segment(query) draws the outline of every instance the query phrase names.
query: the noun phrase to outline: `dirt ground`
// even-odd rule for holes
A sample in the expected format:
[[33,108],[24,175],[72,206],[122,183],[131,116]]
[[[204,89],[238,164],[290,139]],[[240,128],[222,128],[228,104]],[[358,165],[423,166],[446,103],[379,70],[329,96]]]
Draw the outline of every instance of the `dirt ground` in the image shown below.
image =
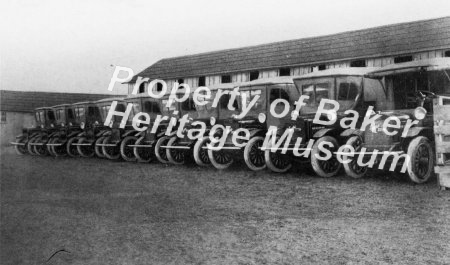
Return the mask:
[[227,171],[218,171],[212,168],[200,168],[194,165],[178,166],[116,162],[98,159],[57,159],[49,157],[19,156],[7,147],[1,154],[1,264],[314,264],[450,264],[450,191],[439,191],[435,179],[425,185],[414,185],[385,173],[378,172],[358,181],[344,176],[328,179],[316,178],[307,170],[299,168],[287,174],[278,175],[267,171],[255,173],[237,165]]

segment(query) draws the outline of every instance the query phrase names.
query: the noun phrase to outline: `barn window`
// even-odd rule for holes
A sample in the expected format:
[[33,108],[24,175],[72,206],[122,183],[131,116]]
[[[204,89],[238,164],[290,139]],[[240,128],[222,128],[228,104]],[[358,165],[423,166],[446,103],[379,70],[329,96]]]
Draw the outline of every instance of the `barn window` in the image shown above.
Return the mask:
[[161,92],[163,88],[163,84],[158,82],[156,85],[156,91],[160,92],[160,90]]
[[250,72],[250,81],[255,80],[259,78],[259,71],[254,71]]
[[183,84],[184,83],[184,79],[181,78],[177,80],[178,84]]
[[139,93],[145,93],[145,82],[144,82],[140,84],[139,89]]
[[75,118],[73,109],[68,109],[68,118],[71,120]]
[[222,75],[221,78],[221,83],[231,83],[231,75]]
[[446,50],[444,56],[446,57],[450,57],[450,50],[447,51]]
[[205,76],[201,76],[200,78],[199,76],[198,83],[199,88],[201,86],[205,86],[206,84],[205,80]]
[[407,55],[409,56],[403,56],[395,57],[394,59],[394,63],[401,63],[406,62],[413,61],[413,59],[412,55]]
[[354,60],[356,61],[351,61],[350,63],[350,67],[366,67],[366,60]]
[[1,123],[6,123],[7,121],[6,112],[5,111],[1,111]]
[[284,68],[280,68],[279,71],[279,76],[289,76],[291,75],[290,71],[291,73],[291,69],[286,67]]
[[324,64],[320,64],[322,65],[318,65],[318,69],[319,71],[326,70],[326,65]]

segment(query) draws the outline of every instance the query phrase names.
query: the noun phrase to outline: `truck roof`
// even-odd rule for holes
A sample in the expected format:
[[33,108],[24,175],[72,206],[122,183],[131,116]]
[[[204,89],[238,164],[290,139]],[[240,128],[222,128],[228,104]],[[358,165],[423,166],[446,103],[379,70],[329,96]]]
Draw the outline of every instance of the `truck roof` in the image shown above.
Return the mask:
[[316,78],[320,77],[337,76],[363,76],[380,68],[376,67],[346,67],[344,68],[336,68],[328,69],[320,71],[313,72],[299,76],[293,79],[299,80],[298,79]]
[[391,64],[380,68],[369,73],[368,72],[368,76],[373,77],[390,75],[405,72],[411,72],[423,70],[435,70],[450,69],[450,58],[448,57],[446,58],[440,58],[426,59],[395,64]]

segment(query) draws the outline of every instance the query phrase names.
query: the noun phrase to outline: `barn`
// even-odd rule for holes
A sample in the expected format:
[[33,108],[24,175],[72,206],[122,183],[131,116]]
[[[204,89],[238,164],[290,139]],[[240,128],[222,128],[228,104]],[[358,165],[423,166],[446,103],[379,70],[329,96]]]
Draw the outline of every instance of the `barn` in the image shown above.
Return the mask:
[[[444,17],[435,19],[396,24],[323,36],[291,40],[240,48],[216,51],[192,55],[161,59],[136,75],[128,84],[128,92],[131,93],[138,76],[152,80],[161,79],[167,82],[170,89],[174,82],[186,83],[193,88],[200,86],[208,86],[220,83],[229,83],[250,81],[254,79],[281,76],[299,75],[331,68],[346,67],[382,66],[390,64],[429,58],[444,57],[450,57],[450,17]],[[140,93],[146,92],[148,83],[138,84]]]
[[23,127],[30,127],[34,126],[34,118],[33,111],[35,108],[47,106],[52,106],[65,103],[72,103],[84,101],[94,101],[105,98],[111,97],[111,95],[101,94],[69,93],[36,92],[11,91],[7,90],[0,90],[0,109],[1,121],[0,125],[1,131],[1,146],[3,146],[14,140],[16,135],[20,134]]

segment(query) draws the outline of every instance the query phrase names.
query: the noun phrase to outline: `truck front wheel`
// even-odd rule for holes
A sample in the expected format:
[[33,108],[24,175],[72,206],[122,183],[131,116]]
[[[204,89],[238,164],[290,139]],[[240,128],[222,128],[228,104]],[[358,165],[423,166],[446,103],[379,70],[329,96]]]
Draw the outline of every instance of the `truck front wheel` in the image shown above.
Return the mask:
[[420,184],[426,182],[431,177],[433,173],[434,161],[434,156],[433,149],[429,141],[426,137],[420,136],[415,138],[409,143],[407,151],[407,155],[409,156],[409,161],[407,161],[407,171],[409,178],[412,182]]

